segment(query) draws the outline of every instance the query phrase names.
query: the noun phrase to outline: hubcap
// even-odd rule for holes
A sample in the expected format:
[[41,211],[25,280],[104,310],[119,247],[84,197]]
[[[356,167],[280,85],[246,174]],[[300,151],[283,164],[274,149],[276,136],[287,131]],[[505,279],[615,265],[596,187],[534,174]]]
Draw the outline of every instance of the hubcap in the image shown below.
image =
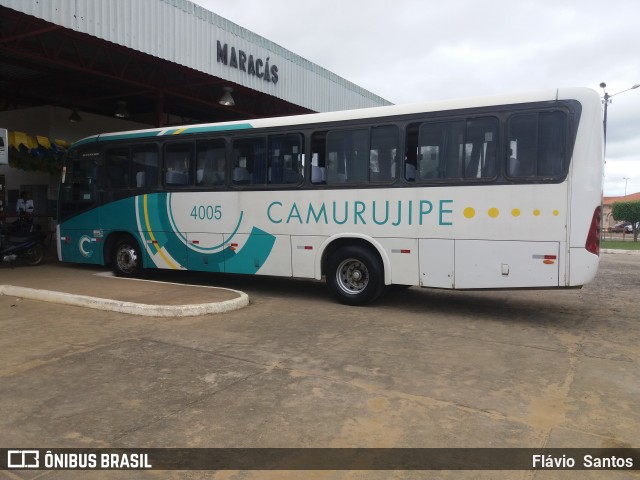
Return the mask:
[[365,290],[369,282],[369,274],[365,265],[357,259],[347,259],[341,262],[336,272],[336,279],[338,285],[342,291],[350,295],[355,295],[360,293]]
[[122,246],[118,251],[117,257],[117,261],[119,269],[126,273],[130,273],[134,272],[137,266],[138,261],[137,254],[134,248],[130,246]]

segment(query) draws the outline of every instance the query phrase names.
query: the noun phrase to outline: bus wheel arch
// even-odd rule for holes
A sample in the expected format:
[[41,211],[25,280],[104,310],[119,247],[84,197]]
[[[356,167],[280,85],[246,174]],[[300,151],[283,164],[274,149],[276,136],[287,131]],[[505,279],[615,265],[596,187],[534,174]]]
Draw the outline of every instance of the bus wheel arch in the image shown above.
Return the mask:
[[385,285],[385,263],[382,256],[376,247],[366,240],[357,238],[340,238],[330,243],[323,252],[321,264],[327,283],[335,297],[342,303],[350,305],[364,305],[375,301],[383,292]]
[[111,234],[105,243],[105,262],[108,261],[114,274],[120,277],[136,277],[141,276],[144,266],[142,250],[138,241],[135,237],[130,234],[121,232]]

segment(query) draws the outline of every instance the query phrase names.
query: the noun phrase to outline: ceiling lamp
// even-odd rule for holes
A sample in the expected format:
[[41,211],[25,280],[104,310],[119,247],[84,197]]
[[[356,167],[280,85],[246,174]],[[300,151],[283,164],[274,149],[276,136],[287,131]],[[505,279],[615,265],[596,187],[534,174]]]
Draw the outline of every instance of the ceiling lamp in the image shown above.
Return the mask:
[[117,101],[117,107],[114,116],[120,118],[129,118],[130,116],[126,106],[126,101],[122,100],[118,100],[120,101]]
[[82,119],[79,114],[77,108],[73,108],[71,113],[69,117],[68,116],[68,121],[72,123],[77,123],[82,121]]
[[230,87],[223,87],[224,94],[222,96],[219,101],[219,105],[220,104],[224,106],[234,106],[235,102],[230,93],[234,90]]

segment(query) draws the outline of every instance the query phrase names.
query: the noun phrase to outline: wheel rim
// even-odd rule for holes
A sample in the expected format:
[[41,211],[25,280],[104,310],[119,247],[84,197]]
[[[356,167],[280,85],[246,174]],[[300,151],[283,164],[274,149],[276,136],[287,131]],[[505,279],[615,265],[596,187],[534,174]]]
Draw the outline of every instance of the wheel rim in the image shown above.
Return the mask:
[[336,270],[336,278],[337,284],[342,291],[350,295],[356,295],[363,292],[369,284],[369,273],[365,264],[356,259],[350,258],[342,261]]
[[116,257],[117,267],[123,272],[127,274],[131,274],[137,269],[138,263],[138,255],[134,247],[127,245],[122,245],[118,250]]

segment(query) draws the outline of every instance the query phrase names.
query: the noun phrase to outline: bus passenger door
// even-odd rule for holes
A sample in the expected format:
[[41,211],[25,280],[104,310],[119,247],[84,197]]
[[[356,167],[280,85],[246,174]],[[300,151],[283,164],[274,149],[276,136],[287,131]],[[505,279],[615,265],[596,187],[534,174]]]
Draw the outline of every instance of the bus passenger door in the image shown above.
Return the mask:
[[250,234],[236,234],[227,241],[225,251],[225,272],[233,273],[270,275],[281,276],[291,276],[291,249],[289,236],[283,235],[273,235],[254,227]]

